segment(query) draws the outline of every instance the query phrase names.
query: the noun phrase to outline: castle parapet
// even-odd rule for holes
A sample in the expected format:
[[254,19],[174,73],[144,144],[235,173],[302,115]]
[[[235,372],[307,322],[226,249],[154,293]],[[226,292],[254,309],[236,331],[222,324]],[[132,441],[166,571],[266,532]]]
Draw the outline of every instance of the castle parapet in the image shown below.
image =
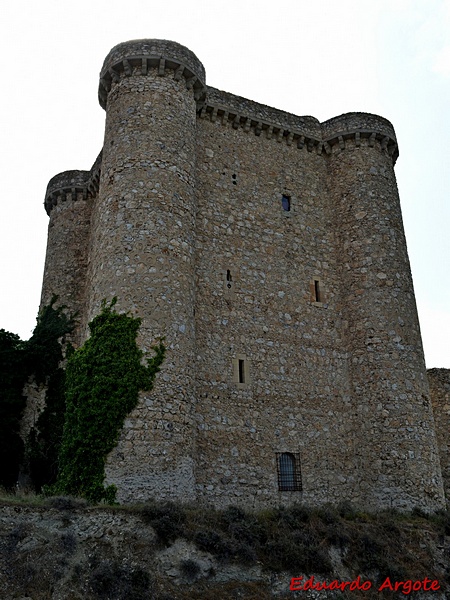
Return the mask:
[[399,154],[395,132],[391,123],[386,119],[377,115],[367,113],[353,112],[344,114],[326,121],[321,124],[322,136],[326,150],[331,151],[331,147],[339,144],[340,150],[345,149],[346,140],[351,139],[356,147],[361,144],[361,139],[366,140],[369,146],[374,146],[378,143],[382,151],[387,152],[392,158],[394,165]]
[[102,152],[100,152],[90,171],[78,170],[72,170],[63,172],[56,175],[49,181],[46,192],[44,204],[47,214],[50,215],[51,210],[57,204],[59,197],[65,201],[69,199],[76,200],[80,195],[85,201],[88,196],[93,197],[98,193],[102,158]]
[[121,77],[129,76],[135,73],[146,76],[150,70],[157,69],[158,76],[164,76],[167,70],[173,70],[177,81],[184,77],[188,89],[193,89],[195,98],[200,105],[203,101],[206,93],[205,78],[205,69],[193,52],[178,43],[166,40],[135,40],[119,44],[110,51],[104,62],[100,75],[99,93],[98,93],[100,105],[106,110],[107,96],[113,84],[119,81]]
[[81,194],[85,200],[87,196],[87,189],[90,173],[89,171],[77,170],[72,170],[60,173],[56,175],[50,180],[46,191],[44,204],[47,213],[49,216],[52,209],[56,204],[58,199],[61,195],[65,201],[68,197],[69,194],[72,199],[76,199],[78,194]]
[[331,154],[334,145],[339,150],[345,150],[348,139],[356,148],[362,143],[377,148],[390,156],[394,165],[399,155],[395,132],[390,122],[382,117],[367,113],[348,113],[321,123],[312,116],[297,116],[212,88],[208,86],[206,99],[199,113],[201,119],[208,119],[212,122],[217,122],[226,127],[230,126],[234,129],[242,129],[246,132],[282,143],[319,154]]

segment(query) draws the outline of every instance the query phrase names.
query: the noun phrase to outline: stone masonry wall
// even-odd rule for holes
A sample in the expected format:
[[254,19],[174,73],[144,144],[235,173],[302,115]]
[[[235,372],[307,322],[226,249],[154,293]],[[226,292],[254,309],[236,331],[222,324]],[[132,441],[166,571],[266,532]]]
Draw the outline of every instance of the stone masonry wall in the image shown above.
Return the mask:
[[[175,44],[166,62],[154,66],[152,57],[166,51],[165,42],[148,44],[144,41],[116,47],[105,60],[102,79],[115,68],[118,60],[125,70],[111,80],[106,102],[107,113],[100,185],[92,219],[87,313],[89,320],[98,312],[102,299],[117,296],[119,310],[126,310],[143,317],[139,342],[148,353],[159,337],[165,337],[167,356],[152,394],[142,395],[138,406],[128,419],[117,447],[111,455],[107,467],[107,481],[118,485],[120,500],[140,499],[154,495],[188,499],[194,496],[194,455],[193,412],[195,403],[193,363],[195,359],[194,304],[195,287],[194,243],[196,205],[195,164],[196,105],[195,91],[186,84],[190,76],[178,62],[181,57],[201,77],[203,72],[200,63],[185,49]],[[144,74],[142,60],[147,61]]]
[[450,370],[433,368],[427,371],[429,385],[434,417],[435,427],[445,492],[447,500],[450,496],[450,442],[449,438],[450,424]]
[[343,304],[344,333],[350,358],[355,415],[358,421],[358,436],[356,440],[359,470],[361,474],[359,503],[367,506],[390,505],[400,508],[410,508],[419,502],[426,503],[432,508],[443,504],[442,486],[434,427],[418,321],[394,173],[391,158],[375,140],[372,147],[369,138],[361,140],[359,146],[352,140],[345,140],[345,150],[333,145],[329,165],[332,182],[330,192],[336,211],[336,230],[338,234],[339,270]]
[[[198,456],[197,483],[199,496],[208,497],[220,505],[235,503],[259,505],[297,501],[333,501],[345,495],[343,474],[353,471],[351,447],[351,420],[341,419],[342,411],[349,412],[347,357],[343,348],[336,308],[339,304],[334,232],[328,197],[326,163],[322,156],[263,134],[258,136],[219,118],[214,123],[210,116],[200,121],[197,145],[198,187],[197,242],[197,289],[196,322],[198,365]],[[300,455],[303,491],[278,492],[276,452],[290,452]],[[233,360],[241,355],[249,362],[250,383],[243,386],[233,381]],[[321,280],[323,303],[317,303],[311,293],[311,283],[315,277]],[[282,210],[282,195],[290,197],[290,211]]]
[[[86,186],[89,175],[88,171],[68,171],[55,177],[50,181],[46,196],[47,200],[46,206],[50,215],[48,234],[46,258],[41,299],[41,309],[50,303],[54,294],[59,297],[58,303],[66,305],[71,314],[79,313],[77,319],[80,324],[85,310],[85,290],[86,272],[88,257],[88,244],[90,229],[90,215],[92,207],[92,200],[87,197]],[[81,341],[81,323],[71,336],[72,340],[77,346]]]
[[[139,343],[147,352],[159,337],[165,335],[168,355],[151,394],[142,394],[139,405],[128,418],[118,444],[107,460],[107,483],[116,483],[121,501],[145,500],[153,496],[257,507],[301,500],[311,504],[348,500],[367,507],[438,508],[444,505],[443,486],[414,296],[393,166],[399,153],[392,124],[377,115],[349,113],[320,124],[314,117],[298,117],[206,86],[204,67],[190,50],[166,40],[139,40],[117,45],[107,56],[100,75],[99,99],[107,114],[103,151],[90,173],[68,172],[53,179],[45,203],[51,219],[43,298],[58,291],[66,305],[81,307],[80,341],[87,335],[87,323],[98,312],[102,300],[118,296],[118,308],[143,317]],[[295,489],[280,492],[279,461],[283,452],[296,459]]]

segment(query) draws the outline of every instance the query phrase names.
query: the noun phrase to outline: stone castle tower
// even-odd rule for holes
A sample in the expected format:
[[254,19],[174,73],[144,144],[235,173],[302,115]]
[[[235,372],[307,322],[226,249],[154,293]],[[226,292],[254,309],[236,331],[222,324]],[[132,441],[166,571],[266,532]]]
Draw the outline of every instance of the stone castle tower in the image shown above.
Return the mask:
[[296,502],[319,503],[347,500],[369,508],[387,507],[436,509],[444,505],[444,493],[415,301],[393,166],[398,155],[395,133],[389,121],[371,114],[349,113],[321,123],[312,117],[298,117],[207,86],[203,65],[188,48],[165,40],[137,40],[117,45],[107,56],[100,74],[99,101],[107,113],[103,150],[90,171],[66,171],[49,182],[45,203],[50,220],[42,299],[43,306],[55,294],[81,317],[75,343],[85,339],[88,321],[97,314],[102,300],[118,296],[118,308],[143,317],[139,344],[147,351],[159,336],[165,336],[169,352],[152,394],[142,394],[139,406],[130,414],[117,447],[107,459],[107,481],[116,484],[120,501],[170,498],[249,506]]

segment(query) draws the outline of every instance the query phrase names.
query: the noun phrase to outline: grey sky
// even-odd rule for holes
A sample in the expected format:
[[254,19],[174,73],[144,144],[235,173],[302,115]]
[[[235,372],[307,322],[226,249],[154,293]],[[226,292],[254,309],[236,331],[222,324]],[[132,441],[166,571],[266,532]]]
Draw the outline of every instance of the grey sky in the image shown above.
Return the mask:
[[281,0],[272,4],[247,0],[220,2],[213,0],[192,2],[177,0],[167,3],[103,0],[73,2],[44,0],[37,2],[19,0],[2,8],[0,35],[2,70],[0,103],[2,191],[0,206],[0,326],[28,338],[34,326],[40,298],[48,219],[43,207],[46,186],[51,176],[68,169],[89,169],[102,146],[104,114],[97,101],[98,72],[109,49],[120,42],[136,38],[168,38],[188,46],[205,65],[207,84],[300,115],[311,114],[322,121],[345,112],[362,111],[377,113],[393,121],[401,151],[396,170],[428,368],[450,366],[450,283],[448,279],[450,247],[450,204],[447,200],[450,188],[450,0]]

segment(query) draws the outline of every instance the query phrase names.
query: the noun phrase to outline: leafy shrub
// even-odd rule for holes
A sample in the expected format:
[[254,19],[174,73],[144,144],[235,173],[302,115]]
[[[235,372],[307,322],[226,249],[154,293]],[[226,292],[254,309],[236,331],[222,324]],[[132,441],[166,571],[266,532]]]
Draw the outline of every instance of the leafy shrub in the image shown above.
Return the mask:
[[19,433],[20,421],[25,404],[25,398],[21,395],[26,376],[26,371],[24,361],[24,344],[17,335],[0,329],[0,485],[11,490],[16,484],[20,465],[23,459],[24,445]]
[[222,520],[225,524],[229,524],[233,523],[246,521],[248,517],[247,513],[240,508],[234,505],[230,505],[223,511],[222,516]]
[[321,549],[316,541],[311,538],[306,538],[297,532],[290,536],[281,536],[269,542],[264,549],[265,558],[270,563],[271,567],[274,571],[287,571],[292,573],[311,572],[323,574],[330,574],[332,571],[332,567],[326,551]]
[[100,600],[108,600],[113,597],[116,600],[150,600],[154,597],[154,582],[146,572],[140,569],[135,570],[112,561],[102,561],[93,567],[89,581],[89,584],[94,597]]
[[140,513],[144,521],[150,525],[155,531],[160,542],[167,544],[172,542],[177,538],[183,535],[184,531],[184,524],[186,520],[186,514],[182,507],[171,502],[164,503],[149,503],[140,509]]
[[328,543],[341,549],[347,547],[350,542],[351,538],[343,529],[342,526],[337,525],[333,523],[327,527],[326,538]]
[[412,511],[411,513],[413,517],[418,517],[424,519],[429,519],[429,515],[426,511],[421,508],[417,506],[415,506]]
[[74,554],[77,548],[77,540],[75,536],[72,532],[68,532],[63,534],[60,539],[60,547],[63,553],[70,556]]
[[52,508],[63,511],[68,511],[83,507],[86,505],[86,501],[80,498],[76,498],[69,496],[53,496],[46,499],[46,505]]
[[269,521],[283,528],[285,527],[293,529],[303,526],[305,524],[310,522],[311,516],[311,509],[299,504],[289,507],[281,506],[271,510],[266,513],[266,516]]
[[218,558],[222,560],[227,560],[232,558],[235,553],[235,549],[230,540],[222,533],[208,529],[204,530],[201,530],[196,533],[194,537],[194,542],[199,549],[213,554]]
[[191,581],[195,580],[200,573],[201,572],[201,568],[197,561],[191,559],[187,559],[180,562],[179,568],[182,575],[184,577],[188,580]]
[[318,516],[324,524],[329,525],[337,524],[340,520],[340,516],[338,512],[335,507],[329,506],[325,506],[317,510]]
[[445,510],[438,510],[430,519],[439,526],[441,531],[441,535],[450,536],[450,512]]
[[255,550],[251,550],[258,548],[260,544],[265,542],[267,538],[267,533],[262,523],[257,519],[255,515],[248,513],[237,507],[231,506],[224,510],[221,516],[221,523],[228,535],[234,540],[238,554],[243,556],[247,556],[247,560],[251,560],[249,556],[255,556]]
[[337,511],[340,516],[341,517],[347,520],[353,520],[357,519],[360,515],[359,511],[348,501],[343,501],[337,505]]
[[359,565],[364,572],[377,570],[382,562],[385,560],[383,546],[373,537],[363,533],[356,542],[357,552],[359,559]]

